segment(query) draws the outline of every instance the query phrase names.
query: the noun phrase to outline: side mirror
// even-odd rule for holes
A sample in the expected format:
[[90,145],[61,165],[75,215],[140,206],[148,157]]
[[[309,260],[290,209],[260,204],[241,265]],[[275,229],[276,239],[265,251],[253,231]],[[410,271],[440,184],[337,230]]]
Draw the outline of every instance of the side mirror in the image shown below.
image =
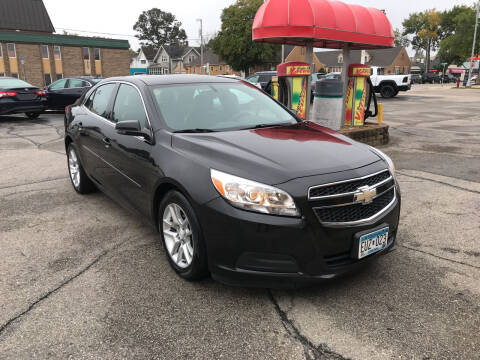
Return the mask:
[[116,123],[115,128],[118,133],[123,135],[136,136],[140,136],[144,138],[149,141],[151,140],[150,135],[149,135],[142,131],[142,129],[139,121],[137,120],[126,120],[124,121],[120,121]]

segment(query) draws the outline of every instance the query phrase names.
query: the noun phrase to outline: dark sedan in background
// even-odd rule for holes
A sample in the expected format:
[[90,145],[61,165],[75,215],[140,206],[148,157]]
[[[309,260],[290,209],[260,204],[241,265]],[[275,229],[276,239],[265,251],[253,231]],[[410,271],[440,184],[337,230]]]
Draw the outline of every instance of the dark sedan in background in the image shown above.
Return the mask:
[[58,80],[45,88],[47,94],[48,104],[48,109],[53,110],[64,110],[66,106],[73,104],[78,99],[83,95],[102,79],[90,77],[74,77],[70,78],[66,78]]
[[265,93],[246,81],[198,75],[155,76],[111,78],[93,87],[83,99],[67,109],[65,143],[71,182],[78,193],[83,194],[98,188],[123,205],[151,222],[160,233],[168,260],[175,271],[185,279],[196,280],[210,274],[216,279],[227,283],[282,287],[334,278],[343,273],[353,271],[379,255],[394,249],[400,213],[400,193],[392,161],[379,150],[359,143],[328,129],[300,119]]
[[16,78],[4,77],[0,77],[0,115],[21,113],[25,113],[27,117],[33,119],[38,117],[46,108],[47,103],[45,91],[22,80]]

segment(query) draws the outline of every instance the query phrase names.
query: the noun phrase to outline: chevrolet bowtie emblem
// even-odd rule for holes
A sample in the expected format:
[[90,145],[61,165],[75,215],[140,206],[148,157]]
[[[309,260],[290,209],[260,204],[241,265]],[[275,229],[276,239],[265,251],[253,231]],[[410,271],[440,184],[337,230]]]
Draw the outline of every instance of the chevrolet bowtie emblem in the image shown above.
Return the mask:
[[370,204],[373,200],[373,199],[377,194],[377,192],[375,188],[373,189],[368,186],[365,186],[358,189],[354,196],[355,196],[355,202],[360,203],[364,205]]

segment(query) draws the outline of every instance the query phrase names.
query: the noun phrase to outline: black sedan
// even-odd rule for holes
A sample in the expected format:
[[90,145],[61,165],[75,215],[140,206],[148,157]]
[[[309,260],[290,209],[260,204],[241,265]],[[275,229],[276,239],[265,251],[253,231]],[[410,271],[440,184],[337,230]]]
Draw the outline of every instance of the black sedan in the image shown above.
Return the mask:
[[46,108],[46,96],[45,91],[26,82],[15,78],[5,77],[0,77],[0,115],[20,113],[25,113],[27,117],[33,119],[38,117]]
[[46,88],[48,103],[48,109],[53,110],[64,110],[66,106],[73,104],[78,99],[83,95],[102,79],[89,77],[73,77],[71,78],[66,78],[58,80],[50,85]]
[[185,279],[196,280],[210,274],[217,280],[231,284],[245,284],[263,286],[294,286],[302,283],[329,279],[354,270],[394,248],[400,212],[400,193],[392,161],[377,149],[361,144],[311,122],[304,122],[259,89],[245,81],[197,75],[156,76],[112,78],[95,86],[85,96],[83,100],[68,108],[65,141],[70,176],[74,189],[82,195],[99,188],[122,205],[150,221],[160,234],[168,260],[175,271]]

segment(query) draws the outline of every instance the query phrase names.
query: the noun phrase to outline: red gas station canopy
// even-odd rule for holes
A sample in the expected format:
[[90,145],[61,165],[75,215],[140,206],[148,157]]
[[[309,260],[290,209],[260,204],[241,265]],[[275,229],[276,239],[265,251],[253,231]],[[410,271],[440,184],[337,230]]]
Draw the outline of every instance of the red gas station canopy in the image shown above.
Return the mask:
[[394,35],[392,27],[386,16],[382,11],[357,5],[346,4],[340,1],[324,0],[266,0],[257,12],[253,25],[253,41],[304,46],[312,42],[314,47],[340,49],[346,43],[350,43],[350,49],[366,49],[389,48],[394,46]]

